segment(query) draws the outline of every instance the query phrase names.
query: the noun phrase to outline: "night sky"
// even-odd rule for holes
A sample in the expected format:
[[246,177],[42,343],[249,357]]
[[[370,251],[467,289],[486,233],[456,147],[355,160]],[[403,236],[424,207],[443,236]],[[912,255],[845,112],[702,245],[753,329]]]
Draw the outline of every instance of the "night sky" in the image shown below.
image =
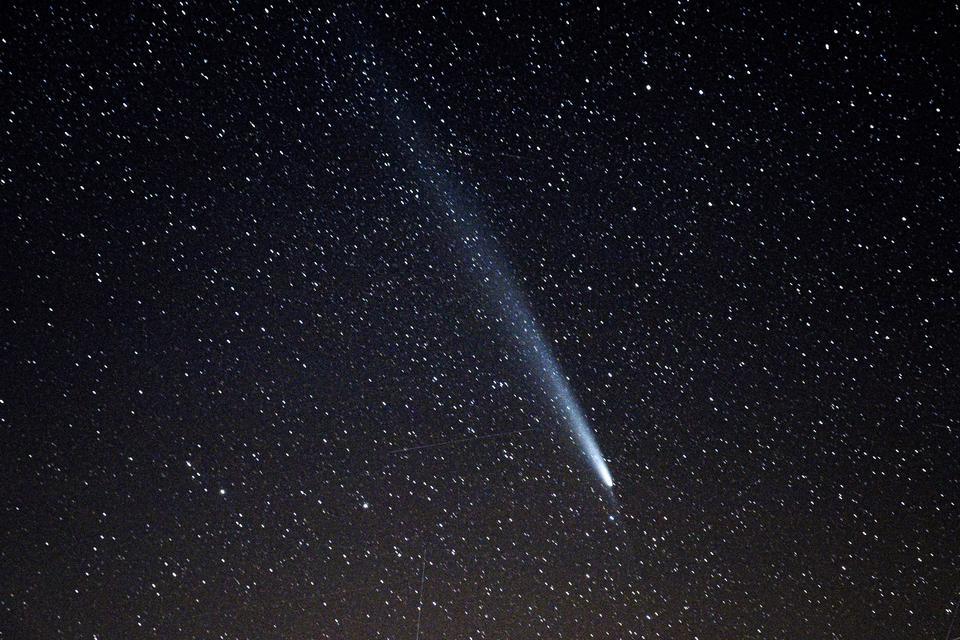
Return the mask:
[[527,640],[532,639],[947,638],[960,634],[960,277],[959,9],[947,3],[744,3],[754,7],[707,3],[457,5],[412,1],[392,4],[131,3],[8,4],[0,18],[0,638]]

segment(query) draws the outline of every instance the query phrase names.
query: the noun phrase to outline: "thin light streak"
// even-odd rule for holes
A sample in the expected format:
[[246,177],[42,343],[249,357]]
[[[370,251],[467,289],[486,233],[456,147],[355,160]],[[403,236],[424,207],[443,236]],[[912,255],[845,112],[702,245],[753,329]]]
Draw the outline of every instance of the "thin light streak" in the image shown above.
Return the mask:
[[486,434],[438,442],[397,449],[388,452],[390,455],[416,451],[459,444],[478,440],[499,438],[531,431],[540,431],[540,428],[532,427],[523,429]]
[[422,613],[423,594],[425,582],[426,556],[426,549],[425,546],[422,555],[421,578],[418,601],[416,632],[416,640],[419,640],[420,636]]

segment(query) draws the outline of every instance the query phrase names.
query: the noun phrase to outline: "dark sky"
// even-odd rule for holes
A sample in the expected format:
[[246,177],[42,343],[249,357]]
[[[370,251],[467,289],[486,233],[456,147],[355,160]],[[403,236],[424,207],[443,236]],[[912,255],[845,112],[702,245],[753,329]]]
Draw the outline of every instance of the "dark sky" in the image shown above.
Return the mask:
[[[17,2],[0,16],[0,430],[0,638],[443,639],[945,638],[960,601],[960,412],[957,351],[960,253],[957,7],[930,3],[748,3],[752,8],[706,3],[454,5],[431,2],[329,6],[241,3],[64,3],[40,8]],[[601,485],[516,323],[522,304],[593,434],[615,480],[611,494]]]

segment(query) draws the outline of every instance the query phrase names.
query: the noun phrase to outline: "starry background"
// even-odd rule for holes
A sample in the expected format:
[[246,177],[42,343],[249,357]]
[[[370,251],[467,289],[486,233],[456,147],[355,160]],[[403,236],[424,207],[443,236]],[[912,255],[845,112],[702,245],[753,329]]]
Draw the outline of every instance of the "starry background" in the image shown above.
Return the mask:
[[[958,333],[958,9],[947,4],[731,5],[657,2],[616,6],[545,2],[543,8],[425,2],[334,6],[239,3],[14,4],[5,8],[0,29],[2,325],[0,391],[0,634],[5,638],[945,638],[960,602],[960,456],[956,340]],[[616,479],[615,503],[606,500],[545,399],[537,372],[526,370],[495,299],[467,263],[450,216],[472,216],[484,241],[498,249],[576,394]]]

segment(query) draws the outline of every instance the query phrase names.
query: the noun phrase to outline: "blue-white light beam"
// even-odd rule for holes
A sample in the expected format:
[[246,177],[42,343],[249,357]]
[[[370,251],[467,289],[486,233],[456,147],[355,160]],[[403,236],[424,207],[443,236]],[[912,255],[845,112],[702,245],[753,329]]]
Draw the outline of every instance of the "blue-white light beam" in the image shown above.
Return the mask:
[[550,348],[536,324],[531,311],[514,292],[504,303],[519,331],[514,336],[524,345],[522,351],[530,366],[541,375],[554,405],[564,418],[578,446],[606,488],[613,488],[614,480],[584,413],[568,381],[561,371],[558,363]]
[[458,222],[471,265],[481,278],[484,286],[497,302],[504,318],[510,326],[513,338],[519,343],[521,353],[532,372],[539,376],[551,401],[568,426],[575,442],[605,487],[612,490],[614,480],[584,413],[567,379],[562,373],[558,362],[537,324],[532,312],[513,283],[506,262],[501,258],[494,247],[482,241],[473,225],[452,210],[448,213],[453,221]]

